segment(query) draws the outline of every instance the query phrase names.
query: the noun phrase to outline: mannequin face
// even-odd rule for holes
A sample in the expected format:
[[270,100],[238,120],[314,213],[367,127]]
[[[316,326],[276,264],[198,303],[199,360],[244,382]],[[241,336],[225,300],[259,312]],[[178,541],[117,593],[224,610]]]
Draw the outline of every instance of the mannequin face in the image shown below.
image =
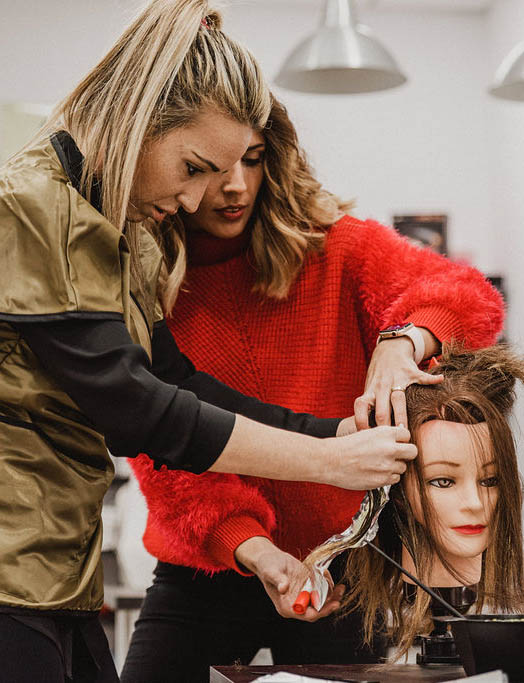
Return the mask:
[[[419,455],[425,489],[437,525],[434,536],[444,557],[458,570],[468,564],[467,560],[479,558],[489,543],[489,525],[497,500],[498,494],[496,465],[491,454],[489,434],[486,423],[469,425],[439,420],[424,423],[419,430]],[[424,524],[418,485],[414,473],[409,473],[406,482],[406,494],[416,519]]]

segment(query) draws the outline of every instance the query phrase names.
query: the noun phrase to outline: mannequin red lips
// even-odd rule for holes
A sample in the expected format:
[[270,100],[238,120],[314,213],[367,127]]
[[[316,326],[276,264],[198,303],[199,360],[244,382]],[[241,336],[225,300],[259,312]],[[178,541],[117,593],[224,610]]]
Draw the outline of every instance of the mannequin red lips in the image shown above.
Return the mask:
[[454,530],[458,532],[463,534],[470,535],[479,534],[483,532],[486,527],[485,525],[464,525],[466,526],[454,527]]

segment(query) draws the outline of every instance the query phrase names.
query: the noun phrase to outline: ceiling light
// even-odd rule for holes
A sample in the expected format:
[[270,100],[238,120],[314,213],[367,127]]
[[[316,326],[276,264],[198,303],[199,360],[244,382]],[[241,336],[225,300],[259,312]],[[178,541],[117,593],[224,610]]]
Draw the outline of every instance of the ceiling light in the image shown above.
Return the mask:
[[509,100],[520,101],[524,101],[524,41],[514,47],[502,62],[495,75],[495,82],[489,92],[496,97]]
[[307,93],[346,94],[373,92],[397,87],[407,80],[390,53],[372,34],[368,28],[356,23],[354,7],[354,0],[325,0],[323,19],[317,31],[306,38],[293,50],[286,60],[275,80],[276,84],[282,87]]

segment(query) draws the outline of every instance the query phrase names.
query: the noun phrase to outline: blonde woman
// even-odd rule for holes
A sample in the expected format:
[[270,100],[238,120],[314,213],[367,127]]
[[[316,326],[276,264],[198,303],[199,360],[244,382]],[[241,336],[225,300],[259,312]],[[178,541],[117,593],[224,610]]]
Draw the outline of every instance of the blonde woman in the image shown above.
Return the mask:
[[[245,154],[228,173],[212,181],[196,213],[180,215],[178,240],[186,242],[189,268],[169,325],[185,352],[230,385],[264,399],[325,416],[352,413],[354,402],[356,419],[365,428],[371,403],[379,421],[388,424],[393,409],[395,420],[407,424],[404,388],[410,384],[435,384],[442,379],[418,369],[417,362],[439,350],[440,343],[455,337],[474,347],[494,341],[504,315],[500,297],[478,271],[454,264],[434,253],[411,246],[395,232],[372,221],[363,222],[343,214],[349,206],[321,188],[308,167],[285,109],[274,101],[267,129],[254,133]],[[150,512],[144,539],[147,550],[159,560],[153,585],[148,591],[122,676],[124,683],[171,681],[197,683],[208,681],[210,664],[247,663],[260,647],[271,647],[275,663],[342,663],[376,660],[383,651],[380,635],[375,638],[374,651],[365,645],[359,614],[336,621],[330,615],[337,603],[318,614],[310,605],[300,617],[291,608],[304,582],[305,567],[301,561],[317,544],[347,527],[362,499],[363,491],[347,491],[301,482],[275,482],[244,476],[155,471],[148,459],[140,456],[132,463]],[[418,336],[376,340],[381,328],[410,321]],[[171,264],[179,253],[160,223],[157,230]],[[335,584],[343,575],[342,560],[330,566]],[[333,598],[340,599],[342,587],[336,587]]]
[[[162,257],[148,229],[157,222],[166,225],[179,208],[193,212],[213,177],[221,176],[244,153],[252,133],[266,125],[270,99],[257,65],[249,54],[220,31],[220,17],[202,0],[154,0],[125,32],[102,61],[61,104],[37,139],[9,161],[0,176],[0,223],[3,233],[0,267],[0,629],[1,679],[7,681],[114,681],[118,679],[96,614],[103,603],[100,510],[113,470],[107,447],[118,457],[147,452],[156,465],[199,472],[206,469],[361,486],[364,482],[398,480],[407,460],[417,454],[405,429],[383,428],[370,435],[320,440],[348,429],[347,421],[318,419],[249,399],[196,370],[172,342],[168,362],[157,354],[171,338],[155,296]],[[177,289],[181,272],[176,267],[165,274],[168,305]],[[242,415],[291,430],[283,431],[251,421]]]

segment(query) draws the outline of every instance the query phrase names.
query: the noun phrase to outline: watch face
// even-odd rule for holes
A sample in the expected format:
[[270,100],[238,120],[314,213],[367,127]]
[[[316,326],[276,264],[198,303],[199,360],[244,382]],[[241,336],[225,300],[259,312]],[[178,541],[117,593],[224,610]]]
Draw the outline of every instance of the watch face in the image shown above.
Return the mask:
[[409,322],[404,324],[398,324],[392,325],[383,330],[379,331],[379,339],[388,339],[395,338],[399,336],[408,335],[410,330],[414,327],[413,323]]
[[407,324],[400,324],[392,325],[381,331],[383,332],[391,332],[400,330],[409,325],[409,323]]

